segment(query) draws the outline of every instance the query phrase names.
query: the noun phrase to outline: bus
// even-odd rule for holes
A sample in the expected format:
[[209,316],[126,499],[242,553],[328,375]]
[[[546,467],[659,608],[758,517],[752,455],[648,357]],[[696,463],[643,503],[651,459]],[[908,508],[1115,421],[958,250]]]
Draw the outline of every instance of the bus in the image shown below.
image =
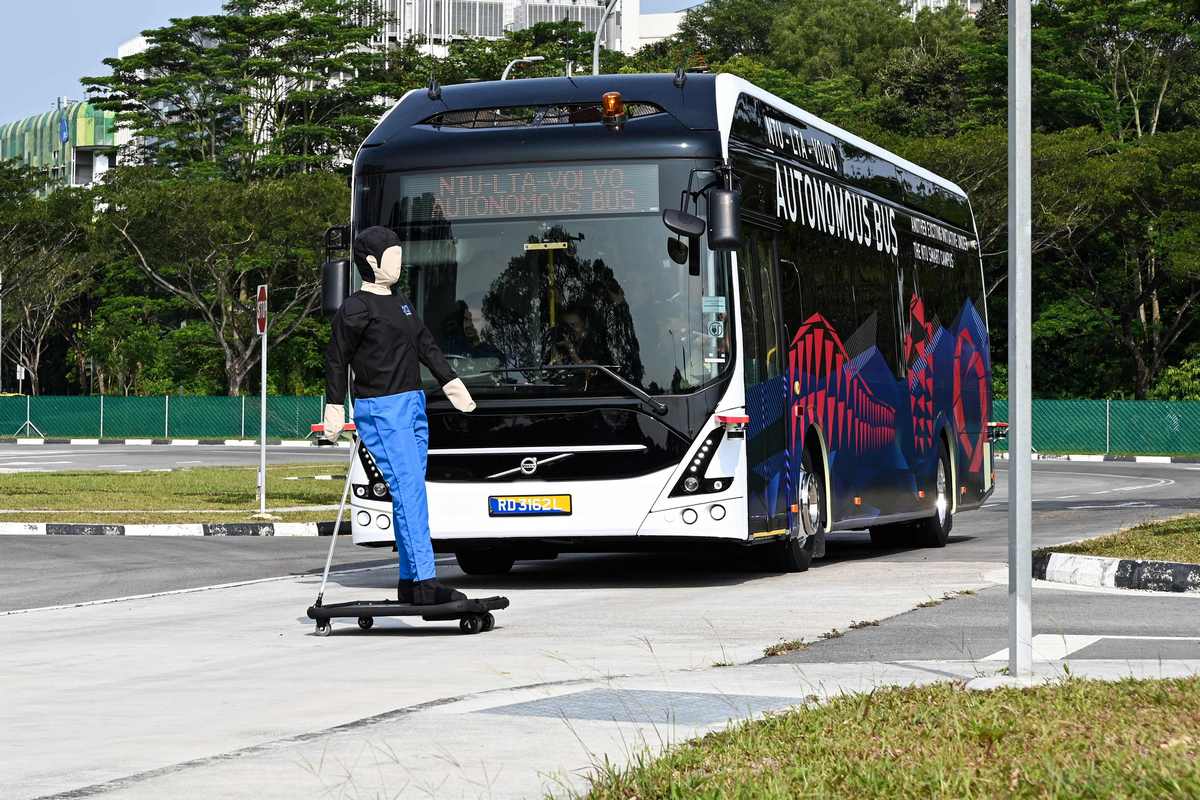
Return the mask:
[[[404,290],[479,404],[472,415],[456,413],[428,375],[429,444],[427,480],[433,545],[471,574],[503,574],[518,560],[554,558],[561,552],[696,549],[720,544],[750,547],[768,570],[805,571],[834,531],[867,531],[879,545],[945,546],[956,515],[981,506],[993,490],[989,339],[978,237],[968,196],[959,186],[731,75],[676,71],[674,75],[606,75],[473,83],[408,91],[369,135],[354,159],[350,234],[377,224],[392,228],[403,241]],[[391,497],[365,448],[352,468],[352,535],[360,546],[391,546]],[[326,312],[333,312],[353,280],[348,260],[326,263]]]

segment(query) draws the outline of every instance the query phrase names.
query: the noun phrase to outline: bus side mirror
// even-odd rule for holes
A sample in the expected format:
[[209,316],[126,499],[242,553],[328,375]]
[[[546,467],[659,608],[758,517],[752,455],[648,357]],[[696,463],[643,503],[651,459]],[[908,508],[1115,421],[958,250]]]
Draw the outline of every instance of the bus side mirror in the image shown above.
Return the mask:
[[350,261],[346,259],[327,260],[323,265],[322,280],[322,311],[325,316],[333,316],[341,306],[345,298],[349,295],[350,283]]
[[734,250],[741,246],[740,214],[740,196],[730,189],[713,188],[707,194],[708,226],[708,239],[710,250]]
[[706,225],[704,220],[696,216],[683,211],[668,208],[663,211],[662,218],[665,226],[675,234],[691,239],[701,237],[705,232]]

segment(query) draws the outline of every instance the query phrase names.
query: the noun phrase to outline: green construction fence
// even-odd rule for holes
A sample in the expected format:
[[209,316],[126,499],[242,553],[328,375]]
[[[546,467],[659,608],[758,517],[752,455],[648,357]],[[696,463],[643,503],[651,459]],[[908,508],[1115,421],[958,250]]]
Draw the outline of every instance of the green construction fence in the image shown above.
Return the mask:
[[[151,397],[99,396],[74,397],[56,396],[0,396],[0,436],[124,439],[132,438],[173,439],[253,439],[258,437],[260,422],[260,397],[168,396]],[[267,439],[302,439],[309,436],[312,424],[320,422],[323,409],[323,398],[316,396],[268,396],[267,401]]]
[[[147,397],[1,396],[0,401],[0,437],[27,436],[61,438],[254,439],[259,433],[259,397],[169,396]],[[1173,454],[1200,454],[1200,402],[1105,400],[1033,400],[1033,446],[1037,451],[1056,453]],[[311,425],[321,420],[324,399],[316,396],[269,396],[267,418],[269,439],[302,439],[309,436]],[[995,400],[992,418],[998,421],[1008,421],[1008,401]]]

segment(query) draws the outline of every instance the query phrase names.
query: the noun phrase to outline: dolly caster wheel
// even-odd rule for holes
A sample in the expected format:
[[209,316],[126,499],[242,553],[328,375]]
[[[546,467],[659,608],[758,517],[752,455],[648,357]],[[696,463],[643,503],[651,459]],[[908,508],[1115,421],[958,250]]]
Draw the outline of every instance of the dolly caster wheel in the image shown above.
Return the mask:
[[482,615],[482,631],[487,632],[493,630],[495,626],[495,616],[489,612]]
[[484,629],[484,620],[482,616],[478,615],[463,617],[460,621],[460,631],[464,634],[476,634],[480,632]]
[[332,631],[332,626],[328,621],[324,621],[324,623],[318,622],[315,629],[315,632],[317,636],[325,637],[330,635]]
[[358,618],[358,626],[365,631],[369,630],[373,627],[374,623],[373,617],[367,616],[362,616]]

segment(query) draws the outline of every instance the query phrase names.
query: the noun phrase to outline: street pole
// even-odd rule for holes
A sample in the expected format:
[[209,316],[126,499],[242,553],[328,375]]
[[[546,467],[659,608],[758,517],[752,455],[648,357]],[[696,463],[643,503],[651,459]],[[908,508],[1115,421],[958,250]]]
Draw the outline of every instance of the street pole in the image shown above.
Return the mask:
[[259,514],[266,515],[266,452],[267,430],[267,336],[265,329],[261,336],[261,399],[260,422],[260,437],[259,500]]
[[1019,680],[1032,678],[1031,451],[1031,85],[1031,0],[1009,0],[1008,217],[1008,251],[1009,439],[1009,675]]
[[260,459],[258,481],[259,511],[256,518],[268,518],[266,506],[266,456],[267,434],[267,353],[268,307],[268,285],[258,285],[256,292],[256,320],[257,330],[261,338],[260,373]]
[[606,4],[598,25],[595,35],[593,45],[593,70],[592,74],[595,76],[600,74],[600,60],[601,38],[609,17],[615,8],[619,0],[609,0]]

